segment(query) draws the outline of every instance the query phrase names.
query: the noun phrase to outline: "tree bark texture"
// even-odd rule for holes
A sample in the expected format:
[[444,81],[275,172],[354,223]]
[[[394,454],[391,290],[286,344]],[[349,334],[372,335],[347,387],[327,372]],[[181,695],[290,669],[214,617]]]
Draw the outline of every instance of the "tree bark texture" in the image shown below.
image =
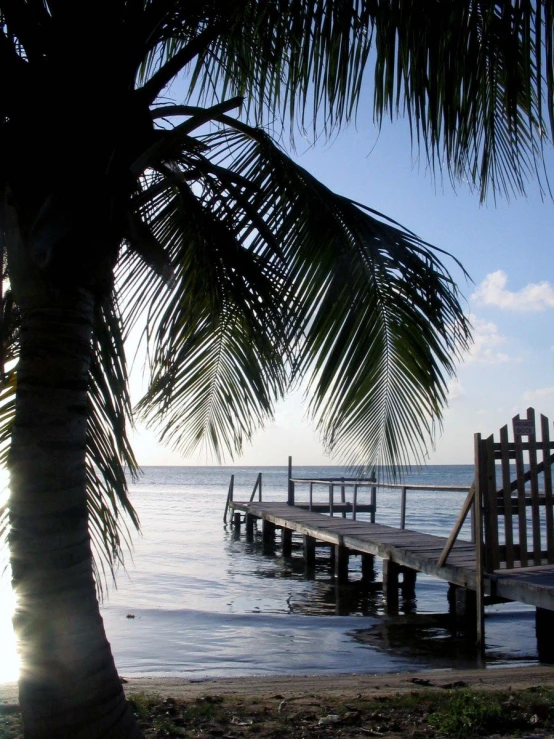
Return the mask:
[[19,687],[26,739],[82,739],[106,737],[141,737],[140,732],[123,693],[100,614],[93,574],[86,500],[86,474],[87,394],[95,297],[85,289],[62,295],[58,294],[23,306],[15,422],[10,453],[11,493],[9,503],[11,529],[9,536],[13,584],[17,600],[14,622],[21,662]]

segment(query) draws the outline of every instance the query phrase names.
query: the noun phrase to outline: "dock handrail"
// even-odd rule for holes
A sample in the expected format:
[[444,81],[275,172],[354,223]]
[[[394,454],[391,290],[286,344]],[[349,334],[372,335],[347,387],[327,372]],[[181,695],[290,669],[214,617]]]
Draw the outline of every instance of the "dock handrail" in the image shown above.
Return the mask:
[[262,472],[259,472],[249,501],[250,503],[254,500],[256,492],[258,491],[258,499],[261,503],[262,499]]
[[232,474],[230,480],[227,497],[226,503],[223,516],[223,522],[226,523],[227,521],[227,514],[230,506],[233,500],[234,480],[234,474]]
[[421,490],[441,492],[470,492],[471,486],[431,485],[396,483],[381,483],[371,479],[338,477],[313,478],[289,477],[289,504],[294,505],[295,484],[309,484],[310,488],[309,497],[309,507],[311,511],[313,504],[313,489],[314,485],[326,486],[329,491],[329,503],[331,515],[333,514],[334,496],[334,488],[339,487],[341,491],[341,502],[346,486],[353,486],[354,490],[353,505],[353,518],[355,518],[355,512],[357,505],[358,492],[359,488],[367,487],[371,488],[371,503],[373,507],[371,522],[375,523],[376,495],[377,488],[401,490],[400,528],[405,529],[406,520],[407,490]]

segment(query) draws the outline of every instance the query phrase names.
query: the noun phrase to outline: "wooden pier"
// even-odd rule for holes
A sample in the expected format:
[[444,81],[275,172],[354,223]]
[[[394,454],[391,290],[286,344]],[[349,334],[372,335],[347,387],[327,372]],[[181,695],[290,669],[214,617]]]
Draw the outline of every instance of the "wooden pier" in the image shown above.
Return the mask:
[[[436,536],[405,528],[406,489],[422,487],[402,485],[401,528],[376,523],[376,489],[390,486],[371,480],[310,480],[293,478],[289,461],[289,480],[287,502],[261,501],[261,475],[249,501],[233,501],[231,486],[228,504],[237,532],[244,519],[247,537],[253,537],[255,521],[261,520],[264,549],[271,552],[276,544],[276,532],[281,531],[280,543],[284,557],[292,554],[292,534],[301,535],[306,566],[314,567],[316,542],[329,544],[334,562],[334,572],[338,582],[347,580],[349,555],[362,556],[362,578],[373,577],[373,557],[383,559],[383,591],[386,607],[393,612],[398,606],[398,596],[413,597],[417,573],[421,572],[450,582],[449,599],[454,615],[469,635],[473,636],[480,647],[484,648],[484,602],[518,601],[535,607],[539,655],[544,661],[554,662],[554,538],[554,519],[551,466],[554,461],[554,444],[550,441],[548,420],[541,415],[541,441],[536,441],[534,409],[528,409],[526,419],[512,418],[514,440],[509,442],[507,425],[500,432],[500,442],[475,434],[475,481],[469,490],[456,524],[449,537]],[[459,539],[460,529],[471,511],[473,542]],[[297,483],[310,484],[309,500],[294,500]],[[314,502],[313,487],[322,485],[328,488],[329,500]],[[370,503],[360,505],[357,492],[364,487],[370,487]],[[516,474],[514,481],[510,476],[510,462],[515,462]],[[502,479],[501,488],[497,488],[497,468]],[[369,520],[356,519],[358,513],[369,515]],[[346,491],[353,488],[352,500],[348,501]],[[463,489],[443,486],[442,490]],[[341,491],[335,502],[335,490]]]

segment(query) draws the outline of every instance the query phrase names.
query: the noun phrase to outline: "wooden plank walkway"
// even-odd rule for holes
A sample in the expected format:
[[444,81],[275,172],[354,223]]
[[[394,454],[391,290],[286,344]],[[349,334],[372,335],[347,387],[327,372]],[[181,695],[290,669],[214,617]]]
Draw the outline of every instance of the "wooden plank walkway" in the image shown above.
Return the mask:
[[[310,537],[316,540],[348,549],[352,553],[375,555],[403,567],[434,576],[453,584],[472,591],[476,590],[476,567],[475,544],[460,539],[455,542],[445,564],[439,567],[438,561],[448,538],[364,521],[355,521],[337,516],[333,517],[280,502],[244,502],[232,501],[233,510],[266,521],[277,527]],[[521,602],[549,610],[554,610],[554,565],[542,565],[533,567],[500,569],[484,575],[485,594]]]

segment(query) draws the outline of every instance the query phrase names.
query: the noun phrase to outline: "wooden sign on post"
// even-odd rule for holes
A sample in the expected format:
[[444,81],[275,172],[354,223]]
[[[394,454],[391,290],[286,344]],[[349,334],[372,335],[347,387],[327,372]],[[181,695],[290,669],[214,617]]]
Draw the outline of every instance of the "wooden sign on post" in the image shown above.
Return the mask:
[[520,436],[526,436],[535,435],[535,425],[533,420],[523,419],[514,419],[513,426],[514,434]]

